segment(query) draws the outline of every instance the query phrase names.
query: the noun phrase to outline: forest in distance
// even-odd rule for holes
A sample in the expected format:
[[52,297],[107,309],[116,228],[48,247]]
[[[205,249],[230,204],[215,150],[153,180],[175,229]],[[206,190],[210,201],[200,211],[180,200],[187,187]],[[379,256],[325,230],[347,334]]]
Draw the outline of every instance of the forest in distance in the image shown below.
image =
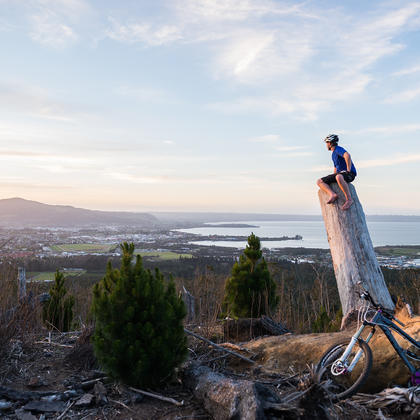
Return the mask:
[[[312,262],[304,262],[275,258],[268,258],[268,267],[277,287],[279,303],[272,318],[286,324],[291,331],[305,333],[339,330],[341,315],[341,308],[336,281],[331,263],[326,260],[326,251],[318,254],[311,254]],[[231,273],[235,258],[221,258],[217,256],[196,256],[192,258],[181,258],[174,260],[162,260],[143,257],[144,266],[153,271],[156,267],[163,273],[166,279],[173,277],[179,291],[184,287],[195,297],[198,304],[197,315],[201,323],[214,322],[222,312],[222,304],[225,285]],[[89,317],[90,291],[95,283],[103,278],[108,260],[114,268],[120,267],[120,258],[96,255],[82,255],[63,257],[51,257],[39,259],[28,259],[24,263],[27,272],[46,272],[60,269],[77,267],[85,270],[75,276],[67,275],[66,284],[70,292],[76,296],[76,308],[82,320]],[[387,285],[392,295],[404,298],[412,307],[415,312],[420,312],[420,268],[407,268],[393,269],[381,267]],[[48,291],[49,283],[32,285],[39,292]],[[3,272],[7,267],[15,273],[16,266],[2,264],[1,268]]]

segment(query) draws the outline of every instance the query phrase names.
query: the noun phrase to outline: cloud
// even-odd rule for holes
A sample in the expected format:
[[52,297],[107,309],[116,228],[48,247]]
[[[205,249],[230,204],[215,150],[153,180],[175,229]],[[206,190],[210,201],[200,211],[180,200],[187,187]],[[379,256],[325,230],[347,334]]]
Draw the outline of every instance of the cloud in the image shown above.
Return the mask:
[[[399,35],[405,31],[420,26],[420,3],[409,3],[402,6],[384,5],[363,16],[343,7],[324,8],[308,3],[281,2],[268,0],[184,0],[166,3],[167,7],[159,16],[129,19],[125,22],[112,16],[108,36],[116,40],[155,47],[173,44],[202,44],[208,53],[209,73],[219,80],[223,79],[259,88],[255,94],[210,104],[209,107],[227,113],[247,113],[257,111],[275,116],[285,114],[300,120],[315,121],[321,112],[326,112],[337,102],[348,101],[366,92],[374,79],[373,68],[381,59],[397,53],[405,47]],[[326,27],[328,32],[335,36],[326,36]]]
[[[217,108],[226,112],[240,112],[253,111],[268,112],[273,115],[289,114],[296,118],[304,120],[314,120],[337,102],[351,100],[367,91],[374,77],[372,73],[375,64],[383,58],[396,53],[405,47],[399,42],[394,41],[401,32],[407,29],[407,25],[419,17],[420,7],[416,4],[365,17],[341,16],[336,10],[324,10],[319,19],[305,19],[301,22],[293,22],[291,30],[286,22],[279,21],[275,22],[283,29],[272,30],[258,27],[235,42],[235,36],[228,41],[215,60],[218,70],[217,75],[234,78],[238,82],[260,84],[259,97],[237,99],[226,104],[217,104]],[[325,31],[325,26],[334,33],[334,37],[319,36]],[[324,50],[330,51],[329,56],[322,54],[321,59],[317,61],[317,56]],[[264,84],[270,80],[270,91],[264,92]],[[244,47],[248,42],[250,46],[248,51]]]
[[[362,168],[383,167],[393,166],[420,161],[420,154],[415,154],[411,155],[400,155],[375,159],[361,160],[356,163],[356,169]],[[316,166],[312,167],[307,171],[314,172],[322,172],[331,171],[331,167],[322,165],[323,166]]]
[[376,13],[376,16],[369,15],[364,19],[359,19],[351,23],[347,29],[350,33],[343,31],[338,31],[340,54],[343,59],[342,65],[346,66],[348,63],[352,63],[354,67],[361,70],[369,67],[385,56],[391,55],[403,49],[405,45],[393,39],[402,31],[407,30],[408,25],[414,20],[419,18],[420,4],[416,3],[412,3],[399,8],[394,8],[386,12],[380,13]]
[[58,48],[62,48],[79,40],[79,35],[78,33],[80,22],[90,15],[92,9],[86,1],[82,0],[34,0],[24,4],[24,11],[27,15],[29,20],[30,26],[29,34],[32,40],[49,47]]
[[60,182],[56,184],[49,182],[44,183],[44,182],[29,181],[24,179],[20,179],[13,177],[7,178],[0,176],[0,181],[2,185],[3,190],[10,189],[12,194],[16,195],[16,191],[21,189],[28,190],[38,189],[58,191],[75,189],[75,186],[66,185]]
[[168,92],[164,90],[159,88],[145,87],[132,87],[124,85],[116,88],[114,92],[119,95],[133,98],[140,101],[158,103],[174,103],[175,101],[169,94]]
[[272,182],[272,176],[263,176],[260,174],[256,175],[255,173],[243,173],[233,174],[220,172],[214,173],[207,173],[193,176],[171,175],[147,175],[123,172],[114,172],[108,173],[107,176],[119,181],[127,182],[135,184],[187,184],[191,185],[198,184],[207,184],[211,186],[218,184],[231,184],[235,185],[252,184],[257,184],[262,181],[267,182]]
[[[288,152],[300,150],[305,149],[305,147],[303,146],[282,146],[274,148],[278,151],[283,152]],[[313,154],[309,152],[302,153],[300,152],[292,155],[302,155],[308,156]],[[292,154],[288,154],[289,156]]]
[[405,163],[416,162],[420,161],[420,154],[414,154],[412,155],[403,155],[383,158],[379,159],[364,160],[357,162],[357,167],[364,168],[368,168],[382,166],[393,166]]
[[195,22],[199,21],[222,22],[226,23],[227,21],[236,22],[259,19],[265,16],[280,15],[302,15],[308,17],[316,17],[304,9],[301,4],[298,4],[268,0],[184,0],[177,3],[177,8],[178,12],[184,19]]
[[20,85],[8,83],[0,83],[0,105],[8,110],[14,109],[29,114],[43,118],[54,119],[64,121],[73,121],[70,117],[64,114],[62,105],[55,103],[50,98],[47,90],[36,86]]
[[55,16],[49,12],[45,12],[42,14],[34,15],[32,18],[33,29],[30,34],[31,38],[35,41],[53,47],[61,47],[69,43],[77,40],[78,38],[72,27],[57,20]]
[[0,150],[0,156],[15,157],[15,158],[24,157],[45,157],[46,155],[42,153],[32,151],[16,150]]
[[113,172],[108,174],[114,179],[121,181],[127,181],[131,183],[140,184],[146,184],[167,183],[170,181],[170,177],[160,176],[141,176],[125,173]]
[[5,111],[12,111],[29,116],[41,119],[53,120],[58,122],[73,123],[83,117],[88,117],[89,113],[79,110],[84,107],[80,105],[76,107],[55,99],[50,91],[44,88],[38,86],[19,83],[7,82],[0,82],[0,106]]
[[124,24],[119,22],[110,16],[109,21],[111,26],[106,33],[108,37],[114,40],[129,43],[135,43],[139,42],[151,46],[159,46],[173,43],[183,39],[182,31],[178,26],[174,25],[162,24],[162,25],[143,22],[138,22],[132,21]]
[[404,76],[413,74],[418,73],[420,72],[420,65],[415,65],[401,70],[396,72],[392,73],[393,76]]
[[4,18],[0,17],[0,32],[9,32],[16,28],[16,27]]
[[233,114],[258,111],[273,115],[277,115],[287,113],[292,113],[297,110],[296,105],[286,100],[280,99],[275,96],[250,96],[246,97],[242,97],[232,101],[217,102],[208,104],[207,108],[229,114]]
[[94,171],[101,170],[103,159],[96,157],[90,158],[82,156],[71,156],[64,152],[60,153],[47,151],[41,152],[26,150],[21,151],[11,150],[0,150],[0,160],[3,162],[2,165],[17,165],[17,167],[33,168],[55,173],[61,173],[85,170]]
[[255,142],[271,143],[280,141],[281,137],[279,135],[275,134],[270,134],[253,138],[252,138],[248,141]]
[[230,78],[239,83],[255,85],[262,84],[266,85],[276,79],[286,77],[301,69],[304,63],[315,54],[311,40],[304,34],[298,34],[296,28],[288,30],[268,29],[251,29],[247,28],[233,31],[220,48],[218,53],[214,59],[215,73],[218,78]]
[[393,104],[407,102],[417,99],[420,95],[420,86],[413,88],[401,91],[401,92],[395,94],[384,100],[384,103],[389,104]]
[[276,152],[281,152],[281,154],[277,154],[278,157],[293,156],[308,156],[313,154],[309,152],[303,152],[300,150],[305,149],[305,146],[297,145],[285,145],[280,135],[272,134],[267,135],[261,136],[249,139],[250,142],[264,143],[268,145],[271,145]]
[[360,134],[367,134],[371,133],[388,134],[392,135],[395,134],[399,134],[420,131],[420,124],[412,123],[414,124],[409,124],[391,125],[376,127],[369,127],[357,130],[342,130],[343,133]]

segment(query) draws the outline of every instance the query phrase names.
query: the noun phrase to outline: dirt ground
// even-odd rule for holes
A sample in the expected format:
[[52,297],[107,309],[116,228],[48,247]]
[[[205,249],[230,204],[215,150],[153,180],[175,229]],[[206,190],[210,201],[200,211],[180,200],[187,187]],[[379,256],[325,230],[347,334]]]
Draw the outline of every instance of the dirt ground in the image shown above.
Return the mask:
[[[204,404],[195,398],[191,390],[185,385],[183,375],[186,369],[180,369],[177,378],[160,389],[148,390],[167,400],[165,401],[139,393],[122,384],[110,380],[97,368],[90,343],[90,333],[87,329],[82,333],[78,332],[63,334],[45,331],[35,336],[27,336],[22,340],[12,340],[9,346],[5,347],[0,362],[0,418],[6,419],[33,420],[56,419],[60,420],[121,419],[167,420],[196,419],[213,419],[212,415],[204,409]],[[288,407],[284,417],[271,416],[266,418],[309,419],[311,413],[328,411],[330,419],[398,419],[417,418],[420,408],[420,391],[405,390],[406,396],[389,392],[382,394],[365,396],[361,394],[349,400],[333,404],[329,401],[319,399],[319,389],[313,388],[309,371],[291,371],[288,364],[288,370],[273,372],[268,355],[259,349],[263,341],[270,342],[282,339],[266,337],[246,344],[253,354],[247,353],[245,347],[232,344],[229,348],[259,362],[251,365],[234,356],[216,350],[207,344],[193,339],[189,344],[190,362],[207,365],[211,369],[236,380],[250,380],[267,386],[285,401],[294,401],[293,406]],[[261,363],[266,357],[269,369],[265,369]]]
[[[146,420],[189,419],[207,419],[211,418],[189,391],[183,387],[181,380],[174,381],[161,389],[152,391],[183,404],[178,406],[174,404],[139,394],[120,384],[108,380],[103,373],[94,367],[90,346],[86,343],[80,343],[80,334],[50,334],[46,331],[45,334],[23,341],[15,339],[1,359],[0,368],[0,417],[6,419],[46,419],[51,418],[72,419],[142,419]],[[21,411],[32,399],[46,402],[59,401],[60,411],[55,412],[32,410]],[[91,403],[78,405],[78,401],[87,394],[93,396]],[[9,408],[1,409],[2,401],[12,403]],[[96,382],[100,382],[102,392],[98,392]],[[33,417],[23,416],[31,412]],[[53,404],[46,409],[55,409]],[[70,409],[66,410],[71,405]]]

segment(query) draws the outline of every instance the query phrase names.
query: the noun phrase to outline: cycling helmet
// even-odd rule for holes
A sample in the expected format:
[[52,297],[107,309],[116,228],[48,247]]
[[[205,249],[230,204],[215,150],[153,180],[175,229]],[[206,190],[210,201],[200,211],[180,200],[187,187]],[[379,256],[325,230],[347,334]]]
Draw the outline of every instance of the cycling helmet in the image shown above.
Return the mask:
[[338,135],[334,134],[329,134],[324,140],[324,142],[329,143],[333,143],[337,144],[339,142],[339,138]]

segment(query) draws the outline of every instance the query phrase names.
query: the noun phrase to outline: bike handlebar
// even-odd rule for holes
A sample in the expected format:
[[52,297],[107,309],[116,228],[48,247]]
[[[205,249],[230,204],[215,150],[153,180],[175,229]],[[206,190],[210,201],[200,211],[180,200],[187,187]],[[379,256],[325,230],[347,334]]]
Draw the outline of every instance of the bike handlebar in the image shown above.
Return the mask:
[[364,291],[360,294],[360,298],[361,298],[370,302],[375,309],[380,310],[381,310],[385,317],[386,317],[395,321],[401,325],[401,326],[405,326],[405,324],[398,320],[393,314],[393,313],[375,302],[372,297],[368,291],[362,288]]

